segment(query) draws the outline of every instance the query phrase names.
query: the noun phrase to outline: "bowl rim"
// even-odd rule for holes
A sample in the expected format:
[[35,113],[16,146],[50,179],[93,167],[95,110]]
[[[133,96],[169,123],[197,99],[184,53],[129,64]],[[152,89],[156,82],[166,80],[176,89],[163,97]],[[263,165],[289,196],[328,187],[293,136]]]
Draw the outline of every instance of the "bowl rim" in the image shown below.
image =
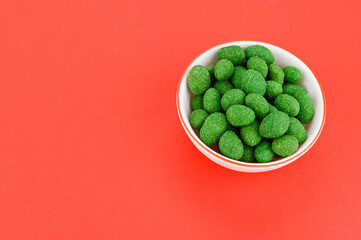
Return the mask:
[[[198,145],[200,147],[209,154],[218,159],[234,165],[245,167],[253,168],[266,167],[270,167],[277,166],[282,164],[291,162],[295,160],[304,154],[312,147],[319,137],[323,129],[325,123],[326,115],[326,101],[324,92],[317,78],[308,65],[301,60],[291,52],[275,45],[263,42],[258,41],[246,40],[240,41],[233,41],[220,44],[214,46],[204,51],[191,61],[183,72],[177,85],[176,96],[176,100],[177,112],[180,120],[183,127],[186,131],[188,136],[192,138]],[[180,86],[185,75],[185,74],[190,67],[194,61],[206,52],[214,48],[224,45],[233,44],[231,43],[239,44],[239,42],[251,42],[257,44],[257,43],[274,46],[274,47],[279,48],[289,53],[303,63],[315,77],[316,81],[320,88],[323,101],[323,112],[322,121],[317,133],[315,137],[311,143],[302,151],[296,155],[289,158],[281,159],[274,161],[266,163],[250,163],[238,161],[224,156],[214,151],[210,148],[208,146],[204,147],[199,138],[194,136],[194,135],[190,130],[185,123],[184,119],[180,110],[180,103],[179,98]]]

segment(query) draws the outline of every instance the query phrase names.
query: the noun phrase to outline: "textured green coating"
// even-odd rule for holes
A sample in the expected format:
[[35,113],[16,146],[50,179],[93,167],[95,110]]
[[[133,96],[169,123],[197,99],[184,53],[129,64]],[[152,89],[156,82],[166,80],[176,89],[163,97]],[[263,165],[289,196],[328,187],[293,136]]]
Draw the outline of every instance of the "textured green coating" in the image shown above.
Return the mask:
[[274,104],[274,105],[277,109],[286,113],[291,117],[293,117],[297,115],[299,113],[300,109],[300,105],[296,99],[290,95],[286,94],[281,94],[275,99]]
[[211,65],[207,67],[208,73],[209,71],[211,82],[211,86],[216,80],[214,74],[215,65]]
[[254,45],[250,46],[245,49],[246,57],[248,59],[249,59],[254,56],[257,56],[263,59],[267,64],[268,65],[272,64],[274,61],[274,56],[272,52],[267,48],[263,46],[259,45]]
[[231,158],[235,160],[240,160],[243,155],[244,151],[243,145],[241,140],[238,137],[233,131],[227,131],[220,137],[219,141],[218,146],[221,153],[225,156]]
[[241,66],[236,66],[234,69],[233,76],[232,74],[231,80],[230,80],[234,87],[239,89],[241,88],[240,84],[241,82],[241,78],[243,74],[247,71],[247,69]]
[[301,93],[307,93],[307,91],[302,85],[296,84],[287,84],[283,86],[283,93],[293,96],[296,94]]
[[257,93],[251,93],[247,95],[245,99],[245,105],[249,107],[255,112],[256,116],[262,118],[266,117],[269,112],[269,104],[265,98],[261,95]]
[[196,95],[202,95],[209,87],[211,82],[210,77],[208,70],[204,67],[200,65],[195,65],[191,70],[188,76],[187,80],[190,91]]
[[298,141],[296,137],[286,134],[273,140],[272,144],[272,148],[273,152],[282,157],[286,157],[291,155],[297,151],[299,144],[298,146]]
[[277,82],[283,86],[284,80],[285,75],[283,71],[279,66],[275,64],[272,64],[268,66],[268,75],[269,79]]
[[239,46],[233,45],[232,46],[224,47],[218,50],[217,55],[217,57],[219,60],[226,59],[230,61],[235,65],[239,65],[244,62],[245,58],[245,53],[243,49]]
[[233,73],[234,67],[231,61],[230,61],[226,59],[221,59],[223,60],[218,61],[216,65],[214,70],[215,78],[220,81],[224,81],[231,77]]
[[190,123],[192,127],[196,129],[200,129],[204,123],[206,119],[209,115],[205,110],[201,109],[196,109],[198,110],[193,111],[190,116]]
[[254,121],[255,119],[255,114],[252,109],[243,105],[233,105],[227,110],[226,115],[228,122],[234,126],[244,126],[248,125]]
[[286,113],[279,111],[277,111],[266,116],[262,121],[259,128],[260,135],[267,138],[276,138],[281,136],[286,133],[287,130],[289,126],[289,117]]
[[203,97],[203,108],[210,114],[217,112],[221,110],[220,99],[221,98],[219,92],[214,88],[209,88],[205,93]]
[[205,144],[209,146],[213,144],[217,143],[221,135],[226,131],[228,123],[227,122],[226,116],[222,113],[217,112],[208,116],[200,130],[200,138]]
[[248,70],[241,76],[240,89],[243,91],[247,94],[254,93],[258,93],[262,95],[262,96],[265,94],[267,85],[265,80],[260,73],[254,70]]
[[203,109],[203,96],[201,95],[195,95],[192,99],[191,103],[191,107],[192,111],[199,109]]
[[314,107],[311,99],[307,92],[302,94],[297,94],[293,97],[299,102],[300,108],[300,110],[297,116],[296,116],[301,122],[306,124],[307,123],[311,121],[314,115]]
[[267,84],[265,96],[269,99],[273,99],[277,97],[278,95],[282,94],[283,90],[282,85],[279,83],[275,81],[271,80],[272,81],[266,81],[266,85]]
[[314,115],[314,107],[312,101],[310,97],[306,91],[301,85],[295,84],[288,84],[283,87],[283,92],[290,95],[295,98],[298,102],[300,106],[300,109],[298,114],[296,117],[303,123],[307,123],[311,121]]
[[231,89],[224,94],[221,99],[221,106],[224,111],[226,111],[233,105],[241,105],[244,103],[245,95],[243,91],[239,89]]
[[269,115],[271,113],[278,112],[278,109],[271,104],[269,104],[269,108],[270,110],[269,111]]
[[267,78],[266,77],[268,73],[268,67],[266,63],[262,58],[255,56],[253,57],[251,57],[247,62],[247,69],[252,69],[257,71],[261,73],[263,77],[263,78]]
[[244,146],[244,152],[242,158],[240,160],[244,162],[254,162],[254,151],[252,147],[245,145]]
[[301,122],[297,119],[293,117],[290,117],[290,122],[289,127],[286,133],[293,136],[297,138],[299,144],[300,144],[306,141],[307,137],[307,132]]
[[221,96],[222,96],[228,91],[231,89],[233,89],[233,87],[231,83],[227,81],[216,81],[214,85],[214,88],[217,89]]
[[266,140],[264,140],[255,148],[254,155],[257,161],[261,163],[266,163],[272,160],[274,156],[274,151],[273,153],[272,147],[270,142]]
[[255,121],[248,125],[240,128],[240,136],[243,142],[247,145],[252,147],[257,145],[258,144],[259,144],[262,139],[262,137],[259,133],[259,125],[260,125],[257,119]]
[[286,66],[283,70],[285,74],[285,80],[290,83],[295,83],[301,80],[302,76],[302,72],[297,68],[293,66]]

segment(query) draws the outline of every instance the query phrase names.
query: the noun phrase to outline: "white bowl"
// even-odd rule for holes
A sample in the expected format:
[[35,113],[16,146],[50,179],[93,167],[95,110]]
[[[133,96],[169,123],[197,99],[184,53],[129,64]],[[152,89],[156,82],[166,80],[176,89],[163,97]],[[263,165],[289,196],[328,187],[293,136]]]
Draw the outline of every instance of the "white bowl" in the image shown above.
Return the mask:
[[[318,81],[310,69],[299,59],[288,51],[273,45],[260,42],[250,41],[237,41],[219,45],[206,51],[196,58],[187,68],[181,77],[177,88],[176,101],[178,115],[182,125],[186,133],[192,142],[203,154],[216,163],[224,167],[234,170],[244,172],[261,172],[273,170],[287,165],[299,158],[309,150],[314,144],[320,135],[325,122],[326,112],[325,97]],[[208,66],[217,62],[217,51],[224,46],[236,45],[240,46],[244,49],[249,46],[257,44],[264,46],[271,50],[274,55],[276,64],[283,68],[288,65],[294,66],[300,69],[303,75],[302,79],[299,83],[305,87],[313,101],[315,113],[313,119],[305,126],[307,131],[308,136],[307,140],[303,143],[293,155],[266,163],[248,163],[234,160],[224,156],[210,148],[201,141],[192,128],[189,121],[189,117],[191,113],[190,103],[193,95],[189,90],[187,86],[187,77],[191,68],[195,65],[199,65]]]

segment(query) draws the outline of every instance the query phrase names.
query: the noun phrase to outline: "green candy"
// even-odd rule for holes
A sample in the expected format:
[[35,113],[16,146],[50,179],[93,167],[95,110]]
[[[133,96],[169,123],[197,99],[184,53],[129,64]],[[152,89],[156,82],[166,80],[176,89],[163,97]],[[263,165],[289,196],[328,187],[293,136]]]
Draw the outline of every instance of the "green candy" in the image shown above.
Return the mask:
[[231,77],[233,73],[234,67],[232,62],[226,59],[221,59],[223,60],[218,61],[216,65],[214,70],[215,78],[220,81],[224,81]]
[[262,96],[265,94],[267,85],[265,80],[260,73],[254,70],[247,70],[241,77],[240,87],[242,91],[243,91],[247,94],[254,93],[258,93],[262,95]]
[[240,160],[243,155],[244,151],[243,145],[241,141],[236,134],[232,131],[227,131],[220,137],[218,146],[221,153],[225,156],[231,158],[235,160]]
[[218,50],[217,55],[217,57],[219,60],[226,59],[230,61],[235,65],[239,65],[244,62],[245,58],[245,53],[243,49],[239,46],[233,45],[232,46],[224,47]]
[[269,111],[269,115],[271,113],[278,112],[278,109],[271,104],[269,104],[269,108],[270,110]]
[[196,95],[202,95],[209,87],[211,82],[210,77],[208,70],[204,67],[200,65],[195,65],[191,70],[188,76],[187,80],[190,91]]
[[283,71],[279,66],[275,64],[272,64],[268,66],[268,73],[269,79],[277,82],[283,86],[284,80],[285,75]]
[[220,99],[220,95],[218,91],[214,88],[209,88],[205,93],[203,97],[203,107],[208,113],[213,114],[211,113],[217,112],[221,110]]
[[258,120],[255,120],[255,121],[248,125],[240,128],[240,136],[243,142],[249,146],[253,147],[260,143],[260,142],[262,139],[262,137],[259,132],[259,124]]
[[203,109],[203,96],[199,95],[195,95],[192,99],[191,103],[191,107],[192,111],[199,109]]
[[299,144],[298,146],[298,141],[296,137],[289,135],[286,134],[273,140],[272,144],[272,148],[273,152],[282,157],[286,157],[291,155],[297,151]]
[[297,119],[293,117],[290,117],[290,122],[289,127],[286,133],[293,136],[297,138],[299,144],[300,144],[306,141],[307,137],[307,132],[301,122]]
[[205,144],[209,146],[213,144],[217,143],[221,135],[226,131],[228,123],[226,117],[223,113],[216,112],[208,116],[205,121],[200,130],[200,138]]
[[207,67],[207,69],[210,75],[211,83],[212,85],[216,80],[214,74],[215,65],[211,65]]
[[214,83],[214,88],[217,89],[221,96],[222,96],[228,91],[231,89],[233,89],[233,87],[231,83],[227,81],[216,81],[215,85]]
[[198,110],[193,111],[190,116],[190,123],[192,127],[196,129],[200,129],[204,123],[206,119],[209,115],[205,110],[201,109],[196,109]]
[[262,118],[266,117],[269,112],[269,104],[265,98],[261,95],[257,93],[251,93],[247,95],[245,99],[245,105],[249,107],[255,112],[256,116]]
[[255,114],[252,109],[243,105],[233,105],[227,110],[226,115],[228,122],[234,126],[244,126],[248,125],[254,121],[255,119]]
[[268,65],[272,64],[274,61],[274,56],[272,52],[267,48],[263,46],[259,45],[254,45],[247,47],[245,50],[246,58],[249,59],[252,57],[257,56],[263,59],[267,64]]
[[291,117],[293,117],[297,115],[299,113],[300,109],[300,105],[298,101],[293,97],[291,95],[285,94],[281,94],[275,99],[274,104],[274,105],[277,109],[286,113]]
[[221,99],[221,105],[223,110],[226,111],[233,105],[241,105],[244,103],[245,95],[242,90],[238,89],[231,89],[224,94]]
[[252,147],[245,145],[244,146],[244,152],[242,158],[240,160],[244,162],[253,162],[254,160],[254,155],[253,153],[254,151]]
[[302,72],[297,68],[293,66],[286,66],[283,70],[285,74],[285,80],[290,83],[295,83],[301,80],[302,76]]
[[234,87],[239,89],[241,88],[240,84],[241,82],[241,78],[243,74],[247,71],[246,68],[245,68],[241,66],[236,66],[234,69],[234,70],[233,74],[231,78],[231,83],[232,83]]
[[288,84],[283,86],[283,93],[293,96],[296,94],[301,93],[307,93],[307,91],[302,85],[296,84]]
[[279,95],[282,94],[283,90],[282,85],[280,83],[270,80],[272,81],[267,81],[266,84],[267,84],[265,96],[270,99],[274,99],[275,98]]
[[311,99],[307,92],[302,94],[298,94],[294,95],[294,98],[299,102],[300,108],[298,115],[296,116],[301,122],[306,124],[307,123],[311,121],[314,115],[314,107]]
[[290,95],[296,99],[298,101],[300,108],[299,112],[296,117],[303,123],[307,123],[311,121],[314,115],[314,107],[311,99],[306,90],[301,85],[295,84],[289,84],[283,87],[283,92]]
[[259,128],[260,135],[267,138],[276,138],[281,136],[287,132],[289,125],[289,117],[286,113],[279,111],[275,112],[267,115],[262,121]]
[[252,69],[257,71],[261,73],[263,77],[263,78],[267,78],[266,77],[268,73],[268,67],[266,63],[262,58],[255,56],[253,57],[251,57],[247,62],[247,69]]
[[254,155],[257,161],[261,163],[266,163],[272,160],[274,156],[274,151],[273,153],[272,147],[269,141],[264,140],[255,148]]

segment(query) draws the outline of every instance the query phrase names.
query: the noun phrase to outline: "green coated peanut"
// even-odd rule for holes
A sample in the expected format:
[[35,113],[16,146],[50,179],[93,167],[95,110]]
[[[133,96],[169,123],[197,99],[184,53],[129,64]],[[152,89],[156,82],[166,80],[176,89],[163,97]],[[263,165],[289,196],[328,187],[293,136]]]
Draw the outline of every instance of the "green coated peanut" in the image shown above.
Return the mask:
[[194,111],[193,111],[190,116],[190,123],[192,127],[196,129],[200,129],[204,123],[206,119],[209,115],[204,109],[198,109]]
[[236,160],[240,160],[244,153],[244,150],[242,142],[238,137],[233,131],[227,131],[220,137],[218,146],[221,153],[225,156]]
[[227,110],[226,115],[228,122],[234,126],[245,126],[251,124],[255,119],[255,115],[254,111],[250,108],[243,105],[233,105]]
[[219,92],[214,88],[209,88],[205,93],[203,97],[203,108],[210,114],[217,112],[221,110],[220,97],[221,99]]
[[208,70],[204,67],[200,65],[195,65],[191,70],[189,74],[187,79],[189,90],[196,95],[202,95],[209,87],[211,82],[210,77]]
[[255,112],[256,116],[263,119],[265,117],[266,117],[269,112],[269,104],[265,98],[261,95],[257,93],[251,93],[247,95],[245,99],[245,105],[249,107]]
[[293,136],[297,138],[299,144],[300,144],[306,141],[307,137],[307,132],[303,125],[302,124],[297,118],[291,117],[290,118],[290,122],[289,127],[286,133]]
[[259,128],[260,135],[267,138],[276,138],[281,136],[287,132],[289,125],[289,117],[286,113],[279,111],[275,112],[267,115],[262,121]]
[[259,132],[259,125],[260,125],[257,119],[255,121],[250,124],[246,126],[241,127],[240,132],[240,136],[243,142],[247,145],[252,147],[257,145],[258,144],[259,144],[262,139],[262,137]]
[[200,138],[205,144],[209,146],[213,144],[217,143],[221,135],[226,131],[228,123],[226,117],[223,113],[216,112],[208,116],[205,121],[200,130]]
[[243,91],[247,94],[254,93],[258,93],[262,95],[262,96],[265,94],[267,85],[265,80],[262,76],[262,74],[256,71],[251,69],[252,70],[247,70],[241,77],[240,87],[242,91]]
[[268,67],[266,63],[262,58],[256,56],[252,56],[247,62],[247,69],[252,69],[257,71],[261,73],[263,77],[263,78],[267,78],[266,77],[268,73]]
[[297,115],[299,113],[300,109],[300,105],[298,101],[293,97],[291,95],[285,94],[281,94],[275,99],[274,104],[274,105],[277,109],[286,113],[291,117],[293,117]]
[[217,55],[217,57],[219,60],[226,59],[230,61],[235,65],[239,65],[243,63],[245,60],[245,53],[243,49],[239,46],[233,45],[232,46],[224,47],[218,50]]
[[275,59],[273,53],[267,48],[263,46],[259,45],[254,45],[250,46],[245,49],[246,57],[248,59],[249,59],[254,56],[257,56],[261,58],[269,65],[273,63]]
[[215,78],[220,81],[224,81],[231,77],[233,73],[234,67],[232,62],[226,59],[221,59],[223,60],[218,61],[216,65],[214,70]]
[[297,138],[291,135],[286,134],[273,140],[272,144],[272,148],[273,152],[282,157],[286,157],[291,155],[297,151],[299,144],[298,146],[298,142]]
[[274,151],[273,153],[272,147],[270,142],[266,140],[264,140],[255,148],[254,155],[257,161],[261,163],[266,163],[272,160],[274,156]]

